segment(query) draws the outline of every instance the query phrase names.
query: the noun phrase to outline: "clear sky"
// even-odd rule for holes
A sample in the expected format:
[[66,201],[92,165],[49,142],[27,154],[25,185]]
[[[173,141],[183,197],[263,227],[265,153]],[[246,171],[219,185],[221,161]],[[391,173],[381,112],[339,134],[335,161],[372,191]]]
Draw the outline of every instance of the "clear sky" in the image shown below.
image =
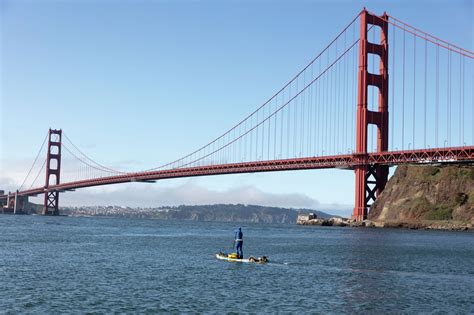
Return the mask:
[[[400,19],[469,50],[473,51],[473,1],[178,1],[14,1],[0,0],[1,52],[0,189],[14,189],[21,183],[49,127],[62,128],[76,145],[100,163],[128,170],[151,168],[182,156],[219,135],[257,107],[285,83],[323,48],[365,6],[371,11],[381,15],[385,11]],[[62,195],[61,204],[109,204],[154,205],[187,203],[242,202],[304,207],[347,209],[352,207],[355,181],[353,172],[338,170],[235,175],[163,181],[152,185],[138,184],[89,189]]]

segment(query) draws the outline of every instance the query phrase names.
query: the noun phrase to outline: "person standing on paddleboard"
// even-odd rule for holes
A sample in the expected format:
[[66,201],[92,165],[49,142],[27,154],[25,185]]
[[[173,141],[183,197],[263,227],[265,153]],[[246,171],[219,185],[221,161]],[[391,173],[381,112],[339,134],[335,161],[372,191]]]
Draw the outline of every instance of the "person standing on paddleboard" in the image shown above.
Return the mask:
[[241,228],[240,226],[235,232],[235,241],[234,241],[236,248],[237,255],[239,258],[243,258],[243,252],[242,248],[243,244],[243,234]]

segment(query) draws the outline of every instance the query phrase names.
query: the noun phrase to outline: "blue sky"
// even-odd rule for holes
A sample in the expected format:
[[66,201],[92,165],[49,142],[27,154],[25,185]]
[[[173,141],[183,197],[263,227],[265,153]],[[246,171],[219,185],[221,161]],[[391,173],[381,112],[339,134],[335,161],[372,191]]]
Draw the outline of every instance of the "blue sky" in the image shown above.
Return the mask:
[[[379,15],[385,11],[400,19],[469,50],[473,50],[473,1],[227,1],[12,1],[0,0],[1,26],[0,170],[4,186],[9,189],[21,183],[21,172],[26,173],[49,127],[62,128],[81,149],[100,163],[132,170],[151,168],[184,155],[225,131],[267,99],[321,50],[364,6]],[[199,202],[258,202],[266,204],[279,203],[286,206],[308,206],[350,209],[354,198],[354,176],[352,171],[325,170],[224,176],[162,181],[153,185],[127,185],[83,191],[64,195],[60,201],[65,204],[98,203],[113,203],[116,196],[128,196],[119,203],[143,205],[174,203],[191,203],[200,196]],[[177,194],[174,199],[165,199],[172,192]]]

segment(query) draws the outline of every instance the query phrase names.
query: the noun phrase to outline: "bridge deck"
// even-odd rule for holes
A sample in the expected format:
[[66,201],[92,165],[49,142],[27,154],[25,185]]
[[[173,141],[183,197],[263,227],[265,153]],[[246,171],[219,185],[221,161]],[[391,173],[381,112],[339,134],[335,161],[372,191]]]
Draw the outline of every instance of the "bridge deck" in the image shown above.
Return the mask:
[[[351,169],[357,165],[369,165],[378,164],[385,165],[418,164],[461,163],[474,162],[474,145],[464,147],[440,148],[418,150],[396,151],[377,153],[370,153],[366,155],[352,154],[329,156],[300,158],[251,162],[211,165],[144,172],[140,172],[64,183],[49,186],[49,191],[65,191],[88,187],[116,184],[130,182],[143,182],[185,177],[229,174],[295,170],[336,168],[345,169]],[[44,186],[32,189],[18,192],[18,196],[34,196],[45,192]],[[0,199],[6,199],[8,195],[0,195]]]

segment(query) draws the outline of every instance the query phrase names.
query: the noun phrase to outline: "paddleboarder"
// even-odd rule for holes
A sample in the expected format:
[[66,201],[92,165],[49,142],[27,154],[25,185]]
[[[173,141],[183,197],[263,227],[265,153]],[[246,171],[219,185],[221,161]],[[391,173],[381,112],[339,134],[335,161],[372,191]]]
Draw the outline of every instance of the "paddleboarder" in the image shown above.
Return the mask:
[[243,252],[242,248],[243,244],[243,234],[240,226],[235,232],[235,238],[234,242],[236,249],[237,255],[239,258],[243,258]]

